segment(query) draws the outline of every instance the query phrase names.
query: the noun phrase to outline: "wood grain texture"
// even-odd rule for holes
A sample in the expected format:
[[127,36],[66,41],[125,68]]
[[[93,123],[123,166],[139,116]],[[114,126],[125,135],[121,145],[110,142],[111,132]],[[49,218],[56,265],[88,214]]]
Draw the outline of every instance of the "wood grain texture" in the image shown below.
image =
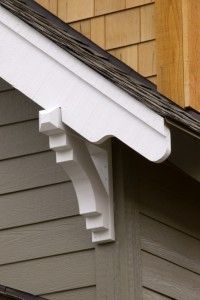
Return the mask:
[[199,80],[199,70],[200,62],[199,55],[200,35],[198,30],[200,17],[200,2],[193,0],[178,0],[174,1],[168,0],[163,1],[156,1],[156,8],[157,54],[158,60],[157,64],[158,72],[158,89],[181,106],[189,106],[197,110],[200,110],[200,94],[198,86]]
[[41,134],[39,132],[38,120],[32,120],[30,121],[24,122],[11,125],[5,126],[0,127],[0,160],[23,155],[44,151],[49,150],[48,138]]
[[148,217],[141,215],[141,240],[142,248],[147,251],[153,254],[163,258],[176,264],[199,274],[200,274],[200,241],[182,232],[172,228]]
[[143,300],[168,300],[172,298],[170,298],[155,292],[147,289],[145,288],[143,288]]
[[95,15],[99,15],[106,14],[111,12],[118,11],[124,9],[125,9],[125,1],[127,0],[95,0]]
[[199,30],[200,20],[200,1],[191,0],[183,1],[183,11],[183,30],[184,64],[184,78],[185,100],[185,106],[189,106],[199,111],[200,111],[200,93],[199,88],[200,66],[200,34]]
[[[97,273],[96,277],[97,283],[97,300],[106,300],[137,299],[141,299],[142,295],[141,286],[140,261],[140,242],[138,233],[139,231],[138,210],[133,199],[137,199],[138,195],[137,186],[137,180],[132,172],[136,170],[129,151],[117,142],[115,142],[113,146],[114,185],[115,213],[115,220],[116,242],[111,244],[99,245],[96,248],[96,267]],[[135,178],[135,182],[124,179],[126,178]]]
[[79,211],[78,208],[78,203],[76,197],[76,195],[71,182],[61,183],[54,185],[43,187],[38,188],[31,190],[3,195],[0,196],[0,229],[4,229],[19,226],[52,220],[54,219],[77,215]]
[[59,0],[58,5],[58,11],[57,16],[62,20],[65,22],[67,19],[67,0]]
[[50,0],[49,5],[50,12],[51,12],[56,15],[58,14],[58,0]]
[[87,231],[85,227],[85,219],[80,216],[74,216],[76,217],[47,222],[26,226],[0,231],[0,240],[1,248],[0,265],[28,260],[50,256],[93,248],[90,232]]
[[155,5],[153,4],[149,5],[143,6],[141,8],[141,42],[147,41],[150,40],[155,39]]
[[103,48],[105,48],[105,17],[103,16],[99,16],[101,17],[92,18],[91,21],[91,40],[98,45]]
[[70,26],[74,28],[76,30],[81,33],[88,38],[91,39],[91,20],[89,19],[90,20],[85,20],[72,23],[70,23]]
[[54,300],[91,300],[96,300],[96,288],[94,287],[86,287],[88,288],[84,288],[70,291],[64,292],[55,293],[47,295],[42,295],[45,299]]
[[136,71],[138,70],[138,46],[136,45],[131,45],[133,46],[129,46],[112,50],[108,52],[111,54],[128,65],[133,69]]
[[148,288],[170,297],[177,299],[187,300],[189,299],[194,300],[198,300],[200,297],[200,276],[192,272],[182,268],[167,261],[159,258],[143,251],[142,255],[143,275],[143,285]]
[[155,43],[156,45],[155,41],[151,41],[143,43],[142,43],[138,45],[138,69],[139,73],[146,77],[155,75],[156,73],[156,62]]
[[55,158],[55,154],[50,151],[25,157],[22,157],[10,160],[5,160],[0,162],[0,194],[9,193],[33,188],[37,187],[61,182],[68,181],[69,179],[63,169],[56,163]]
[[83,0],[85,1],[79,0],[75,0],[77,1],[71,0],[59,0],[58,3],[58,17],[62,19],[62,20],[66,22],[70,22],[77,21],[83,19],[90,18],[94,16],[94,0]]
[[103,48],[105,48],[105,17],[103,16],[99,16],[101,17],[97,17],[86,20],[70,23],[70,26],[74,28],[76,30],[81,33],[85,36],[90,39],[96,44]]
[[163,1],[156,1],[156,34],[157,40],[156,44],[157,66],[157,82],[158,90],[174,101],[181,106],[185,106],[184,95],[184,87],[183,83],[184,81],[183,48],[183,38],[182,15],[182,0],[165,0]]
[[0,93],[0,125],[3,125],[22,121],[31,119],[38,118],[38,116],[39,106],[35,104],[25,96],[19,92],[15,90],[11,90],[6,92]]
[[105,16],[106,32],[106,49],[110,49],[124,46],[137,43],[140,41],[140,13],[139,9],[131,9],[125,11],[119,12]]
[[95,285],[95,271],[94,250],[85,251],[76,253],[61,255],[40,259],[33,260],[24,262],[1,266],[0,269],[0,278],[1,284],[34,294],[43,294],[56,292],[62,290],[73,289],[88,286]]
[[137,7],[135,6],[140,6],[151,3],[155,2],[155,0],[126,0],[126,8]]

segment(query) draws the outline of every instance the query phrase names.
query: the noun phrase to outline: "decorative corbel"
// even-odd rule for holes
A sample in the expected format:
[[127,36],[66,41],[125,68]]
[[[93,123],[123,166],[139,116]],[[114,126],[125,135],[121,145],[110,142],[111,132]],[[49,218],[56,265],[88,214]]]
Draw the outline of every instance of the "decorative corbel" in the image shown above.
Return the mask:
[[115,239],[114,232],[113,200],[112,189],[112,174],[110,165],[111,161],[109,145],[104,145],[104,148],[98,147],[86,141],[62,122],[62,112],[60,108],[57,108],[50,111],[44,110],[40,111],[39,116],[39,131],[49,136],[49,147],[56,152],[56,162],[62,166],[72,181],[73,185],[75,189],[78,201],[80,214],[86,218],[86,228],[92,232],[92,241],[97,243],[112,241]]

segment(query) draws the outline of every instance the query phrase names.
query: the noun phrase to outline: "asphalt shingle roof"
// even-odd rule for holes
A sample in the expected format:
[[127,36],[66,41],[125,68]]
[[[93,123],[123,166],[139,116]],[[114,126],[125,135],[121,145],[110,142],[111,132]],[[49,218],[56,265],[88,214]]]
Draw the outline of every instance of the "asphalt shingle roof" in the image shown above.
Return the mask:
[[102,49],[52,14],[32,0],[0,0],[0,4],[5,8],[38,31],[43,35],[96,71],[132,96],[137,100],[141,102],[157,113],[165,118],[166,122],[175,123],[184,128],[199,135],[200,135],[200,113],[192,110],[189,111],[180,107],[160,93],[156,90],[156,86],[122,62],[115,58],[109,53]]

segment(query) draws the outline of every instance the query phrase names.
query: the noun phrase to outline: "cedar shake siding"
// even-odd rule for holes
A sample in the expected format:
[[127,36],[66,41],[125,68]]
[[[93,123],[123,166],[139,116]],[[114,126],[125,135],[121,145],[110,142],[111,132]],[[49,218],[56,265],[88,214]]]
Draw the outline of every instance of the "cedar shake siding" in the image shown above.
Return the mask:
[[156,84],[156,65],[155,42],[155,24],[154,20],[155,16],[155,5],[154,0],[81,0],[35,0],[38,3],[67,23],[82,34],[107,51]]

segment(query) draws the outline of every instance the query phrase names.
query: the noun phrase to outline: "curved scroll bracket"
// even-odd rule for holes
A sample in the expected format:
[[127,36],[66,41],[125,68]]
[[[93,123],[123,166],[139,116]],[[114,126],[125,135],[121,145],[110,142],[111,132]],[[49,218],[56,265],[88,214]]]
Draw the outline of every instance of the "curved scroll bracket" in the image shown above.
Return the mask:
[[63,124],[62,119],[62,113],[60,108],[49,111],[45,110],[40,111],[39,116],[39,128],[41,132],[49,136],[49,142],[50,148],[56,152],[56,162],[62,166],[72,181],[74,187],[76,192],[78,201],[80,214],[86,217],[86,228],[92,231],[92,242],[105,242],[114,240],[114,228],[113,205],[111,171],[110,165],[111,161],[110,153],[108,144],[101,148],[94,145],[84,140],[71,129]]

